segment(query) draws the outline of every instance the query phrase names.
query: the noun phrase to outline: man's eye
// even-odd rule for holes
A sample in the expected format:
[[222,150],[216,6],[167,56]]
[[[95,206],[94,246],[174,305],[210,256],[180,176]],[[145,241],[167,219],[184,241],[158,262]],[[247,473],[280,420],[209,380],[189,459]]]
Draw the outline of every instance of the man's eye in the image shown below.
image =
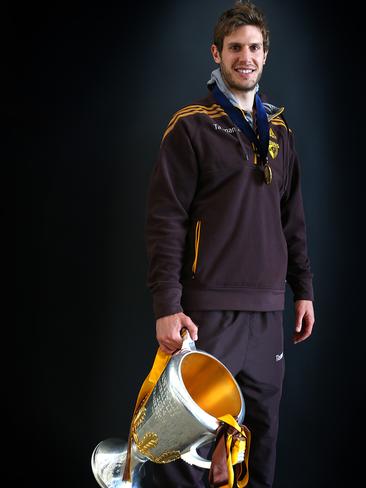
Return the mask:
[[256,44],[252,45],[251,44],[251,49],[252,51],[256,51],[260,49],[260,45]]
[[231,50],[235,51],[239,51],[240,50],[240,46],[236,45],[232,46],[231,45]]

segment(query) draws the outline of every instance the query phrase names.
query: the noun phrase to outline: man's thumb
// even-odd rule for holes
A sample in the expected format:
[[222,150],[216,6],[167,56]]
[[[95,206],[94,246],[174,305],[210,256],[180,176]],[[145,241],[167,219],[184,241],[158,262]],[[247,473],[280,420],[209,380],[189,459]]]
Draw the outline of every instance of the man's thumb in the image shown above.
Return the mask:
[[295,329],[297,333],[301,332],[302,326],[302,320],[299,316],[296,320],[295,325]]

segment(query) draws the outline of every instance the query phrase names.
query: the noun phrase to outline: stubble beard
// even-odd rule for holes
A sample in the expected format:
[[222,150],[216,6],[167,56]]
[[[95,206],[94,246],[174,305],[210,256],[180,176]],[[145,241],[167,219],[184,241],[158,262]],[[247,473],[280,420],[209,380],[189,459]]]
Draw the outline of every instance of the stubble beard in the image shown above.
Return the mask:
[[258,74],[255,80],[247,81],[243,81],[243,84],[238,83],[234,80],[232,75],[230,71],[226,69],[225,65],[221,62],[220,67],[222,76],[225,82],[229,88],[234,90],[244,92],[248,92],[253,91],[259,82],[263,71],[258,72]]

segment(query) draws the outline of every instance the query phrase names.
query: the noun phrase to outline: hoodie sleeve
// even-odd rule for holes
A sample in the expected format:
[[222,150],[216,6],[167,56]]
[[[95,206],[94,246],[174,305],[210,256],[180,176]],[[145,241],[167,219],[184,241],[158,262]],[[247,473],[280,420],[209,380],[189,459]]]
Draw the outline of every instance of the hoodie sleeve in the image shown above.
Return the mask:
[[198,175],[198,169],[197,162],[191,139],[186,128],[183,120],[174,120],[174,116],[163,138],[157,159],[152,172],[148,191],[145,234],[148,262],[148,273],[147,284],[152,293],[154,314],[156,318],[177,313],[182,311],[181,302],[182,287],[180,279],[189,221],[189,209],[196,190]]
[[299,160],[295,150],[293,134],[289,130],[289,160],[287,186],[282,199],[282,224],[285,237],[287,242],[288,254],[288,259],[287,280],[294,294],[294,300],[314,300],[312,281],[313,274],[310,269],[310,263],[307,250],[306,227],[301,188]]

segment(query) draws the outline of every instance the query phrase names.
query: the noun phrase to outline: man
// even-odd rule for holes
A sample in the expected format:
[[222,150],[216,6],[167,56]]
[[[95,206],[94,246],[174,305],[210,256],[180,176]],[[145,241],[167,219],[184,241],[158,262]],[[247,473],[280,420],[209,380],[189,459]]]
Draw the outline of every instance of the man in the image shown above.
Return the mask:
[[[211,48],[214,61],[218,66],[208,83],[209,93],[207,97],[183,108],[174,115],[165,131],[149,189],[146,236],[149,265],[148,283],[153,295],[157,339],[162,350],[170,354],[181,347],[181,328],[187,328],[199,348],[213,354],[231,370],[242,390],[246,405],[245,423],[253,435],[249,457],[249,488],[271,487],[274,476],[279,410],[284,370],[282,318],[286,281],[294,293],[295,315],[294,343],[298,343],[310,336],[314,321],[312,279],[307,251],[305,223],[300,184],[299,163],[294,147],[293,135],[283,117],[283,110],[263,101],[257,89],[268,54],[269,34],[263,14],[251,3],[238,3],[220,16],[214,31],[214,42]],[[154,465],[154,487],[206,487],[204,470],[190,466],[181,460],[165,465]]]

